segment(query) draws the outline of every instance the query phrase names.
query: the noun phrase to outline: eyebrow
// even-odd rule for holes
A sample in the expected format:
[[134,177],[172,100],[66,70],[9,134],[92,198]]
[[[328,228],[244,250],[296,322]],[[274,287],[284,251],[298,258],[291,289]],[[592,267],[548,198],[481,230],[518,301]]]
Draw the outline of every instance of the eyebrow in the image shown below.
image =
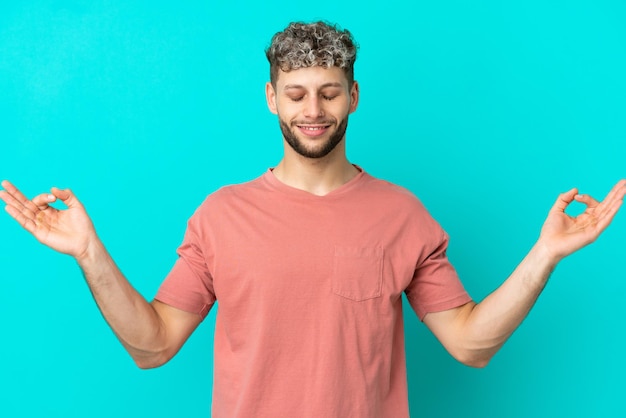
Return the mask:
[[[342,88],[343,86],[341,83],[337,82],[327,82],[329,83],[322,84],[319,89],[330,87],[335,87]],[[284,90],[295,89],[302,89],[306,88],[302,85],[296,84],[287,84],[289,85],[285,85]]]

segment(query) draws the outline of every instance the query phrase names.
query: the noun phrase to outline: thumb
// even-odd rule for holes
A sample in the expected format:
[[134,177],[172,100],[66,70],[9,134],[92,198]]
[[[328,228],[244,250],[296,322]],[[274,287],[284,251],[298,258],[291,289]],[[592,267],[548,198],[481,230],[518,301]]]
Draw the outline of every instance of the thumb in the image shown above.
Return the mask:
[[51,189],[51,193],[60,200],[69,208],[82,206],[79,201],[70,189],[61,189],[54,187]]
[[559,195],[553,207],[553,211],[565,212],[566,208],[574,201],[575,197],[578,193],[577,187],[572,189]]

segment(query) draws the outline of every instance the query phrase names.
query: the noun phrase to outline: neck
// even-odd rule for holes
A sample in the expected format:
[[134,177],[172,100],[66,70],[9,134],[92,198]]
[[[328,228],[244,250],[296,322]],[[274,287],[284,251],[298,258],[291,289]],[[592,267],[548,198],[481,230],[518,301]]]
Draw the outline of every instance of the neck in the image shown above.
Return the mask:
[[343,144],[339,144],[331,153],[324,157],[313,159],[301,156],[291,149],[289,145],[285,143],[285,153],[284,157],[274,169],[273,172],[278,180],[287,185],[320,196],[326,195],[349,181],[359,173],[359,170],[347,160]]

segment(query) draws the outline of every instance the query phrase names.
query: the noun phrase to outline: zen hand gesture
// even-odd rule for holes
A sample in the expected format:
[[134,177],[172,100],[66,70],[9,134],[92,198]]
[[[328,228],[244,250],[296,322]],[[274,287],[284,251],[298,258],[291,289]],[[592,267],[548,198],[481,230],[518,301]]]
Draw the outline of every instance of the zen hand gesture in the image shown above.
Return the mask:
[[[91,243],[97,239],[94,227],[82,204],[75,197],[70,190],[51,189],[51,194],[41,194],[29,201],[14,185],[7,181],[2,181],[1,186],[5,189],[0,191],[0,199],[6,203],[6,211],[39,241],[57,251],[79,258],[85,255]],[[64,210],[58,210],[48,205],[60,199],[68,207]]]
[[[611,222],[621,205],[626,193],[626,180],[620,180],[601,203],[590,196],[578,194],[577,189],[573,189],[559,196],[555,204],[550,211],[542,229],[539,241],[544,243],[555,258],[559,260],[588,244],[593,242]],[[565,213],[566,208],[575,200],[587,206],[586,211],[575,217],[570,216]]]

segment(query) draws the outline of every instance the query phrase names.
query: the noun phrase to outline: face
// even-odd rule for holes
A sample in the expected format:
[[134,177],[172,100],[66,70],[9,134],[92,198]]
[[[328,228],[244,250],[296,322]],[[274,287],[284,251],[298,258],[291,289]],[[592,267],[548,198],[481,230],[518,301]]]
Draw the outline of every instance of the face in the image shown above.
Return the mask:
[[328,69],[321,67],[309,67],[286,72],[280,71],[274,88],[271,83],[267,83],[266,90],[268,105],[271,111],[278,115],[280,127],[286,143],[298,154],[307,158],[322,158],[331,153],[344,139],[348,121],[348,115],[355,110],[358,102],[358,85],[356,81],[350,86],[342,69],[334,67]]

